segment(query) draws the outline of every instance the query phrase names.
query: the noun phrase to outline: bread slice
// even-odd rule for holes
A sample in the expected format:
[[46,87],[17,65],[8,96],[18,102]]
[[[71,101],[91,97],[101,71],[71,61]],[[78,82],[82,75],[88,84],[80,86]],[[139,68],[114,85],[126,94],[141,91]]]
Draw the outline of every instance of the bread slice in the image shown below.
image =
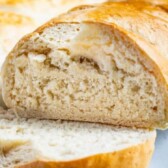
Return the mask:
[[[73,10],[66,14],[54,19],[31,34],[22,39],[8,56],[3,67],[3,97],[5,102],[8,107],[16,110],[19,116],[28,118],[33,117],[39,118],[54,119],[76,120],[85,121],[106,123],[125,126],[147,127],[157,127],[162,128],[166,126],[168,119],[167,106],[168,102],[167,75],[167,71],[168,59],[157,50],[158,49],[141,37],[111,23],[115,17],[111,14],[113,10],[113,3],[110,5],[103,4],[99,6],[82,6]],[[160,29],[160,38],[168,32]],[[152,37],[159,38],[154,33]],[[138,19],[135,25],[139,25],[139,21]],[[138,11],[131,14],[139,13]],[[148,31],[144,32],[144,36]],[[144,16],[149,16],[145,13]]]
[[147,168],[153,152],[156,133],[155,131],[140,130],[115,127],[108,125],[104,125],[91,123],[73,122],[63,121],[59,120],[55,121],[30,119],[26,120],[27,119],[16,118],[12,112],[1,110],[0,113],[0,168],[12,168],[16,167],[21,168],[30,168],[34,167],[43,168],[98,168],[106,167],[115,168]]

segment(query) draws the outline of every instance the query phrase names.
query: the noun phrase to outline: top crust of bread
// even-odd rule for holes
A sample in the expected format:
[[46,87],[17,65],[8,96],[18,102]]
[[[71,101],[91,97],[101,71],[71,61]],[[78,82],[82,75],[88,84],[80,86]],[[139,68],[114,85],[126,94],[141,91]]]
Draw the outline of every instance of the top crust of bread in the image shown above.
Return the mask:
[[153,4],[158,5],[167,5],[168,3],[168,1],[166,0],[126,0],[129,2],[140,2]]
[[[32,37],[36,35],[36,33],[41,34],[46,29],[59,24],[64,23],[88,23],[100,24],[108,26],[112,28],[113,29],[115,29],[121,33],[123,39],[128,38],[130,39],[131,43],[134,47],[139,49],[144,57],[139,58],[144,67],[148,69],[148,71],[154,75],[159,83],[161,84],[165,91],[164,94],[166,107],[168,104],[168,71],[167,67],[168,63],[168,58],[164,55],[159,52],[157,48],[150,44],[141,37],[125,30],[123,28],[116,25],[110,22],[111,17],[113,17],[112,14],[115,6],[117,7],[116,10],[120,8],[127,7],[124,3],[104,3],[106,4],[96,5],[86,5],[77,7],[73,9],[66,14],[64,14],[57,18],[53,19],[32,33],[23,38],[16,46],[13,51],[9,54],[8,58],[3,68],[3,78],[5,78],[5,71],[7,68],[7,61],[17,53],[17,49],[24,43],[30,39]],[[162,123],[156,123],[158,124],[154,126],[157,127],[163,128],[167,126],[168,118],[168,112],[166,108],[165,110],[165,121],[160,122]],[[138,16],[135,14],[140,14],[139,10],[134,10],[134,8],[128,5],[128,12],[130,8],[130,16],[135,18]],[[162,20],[158,18],[158,21],[161,21],[163,24],[168,22]],[[165,26],[165,30],[161,29],[160,32],[165,31],[166,33],[166,28]],[[155,16],[152,20],[156,20]],[[145,15],[149,15],[144,13],[143,13]],[[152,126],[147,125],[150,127]]]

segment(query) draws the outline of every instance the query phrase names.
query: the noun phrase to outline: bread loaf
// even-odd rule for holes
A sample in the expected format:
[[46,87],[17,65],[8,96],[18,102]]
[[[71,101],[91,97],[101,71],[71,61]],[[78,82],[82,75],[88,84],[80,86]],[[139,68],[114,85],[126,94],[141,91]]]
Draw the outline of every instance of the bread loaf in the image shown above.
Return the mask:
[[109,3],[105,4],[88,6],[81,6],[72,10],[65,14],[50,21],[31,34],[23,38],[10,53],[3,67],[3,85],[2,83],[4,101],[8,107],[15,110],[19,116],[30,118],[61,119],[107,123],[109,124],[135,127],[158,128],[165,128],[168,120],[167,106],[168,102],[167,75],[168,56],[166,52],[168,45],[168,38],[167,22],[159,18],[156,18],[129,6],[125,9],[123,3]]
[[0,168],[56,168],[108,168],[106,167],[115,168],[147,168],[153,152],[156,133],[155,131],[139,130],[124,128],[113,127],[108,125],[95,124],[78,122],[58,121],[41,120],[31,119],[28,120],[17,118],[9,111],[2,111],[1,109],[0,114]]

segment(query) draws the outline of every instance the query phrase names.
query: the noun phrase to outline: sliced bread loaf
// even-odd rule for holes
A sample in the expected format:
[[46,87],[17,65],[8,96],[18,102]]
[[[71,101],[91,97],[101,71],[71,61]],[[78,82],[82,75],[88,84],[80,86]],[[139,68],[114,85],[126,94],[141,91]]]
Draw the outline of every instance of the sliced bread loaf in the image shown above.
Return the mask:
[[107,125],[89,123],[69,122],[60,120],[56,121],[29,119],[29,120],[17,118],[11,113],[1,110],[0,113],[0,168],[15,168],[13,167],[22,168],[108,168],[147,168],[153,152],[156,133],[153,131],[131,129],[114,127]]
[[[51,119],[58,119],[75,120],[106,123],[125,126],[148,127],[157,127],[162,128],[167,125],[168,117],[168,91],[167,86],[168,78],[167,76],[168,72],[167,68],[168,60],[164,54],[160,54],[159,45],[152,45],[149,41],[137,35],[139,31],[135,32],[136,28],[129,31],[124,29],[124,24],[120,27],[112,23],[115,17],[112,13],[114,4],[104,4],[96,6],[82,6],[73,10],[66,14],[52,20],[31,34],[25,37],[20,41],[9,55],[3,67],[3,97],[7,106],[17,111],[19,116]],[[128,8],[131,12],[130,17],[126,17],[134,20],[131,25],[140,25],[141,20],[135,20],[134,15],[137,14],[141,15],[141,12],[136,11]],[[160,39],[168,33],[167,29],[163,30],[161,25],[159,37],[156,35],[151,27],[152,39]],[[123,13],[128,13],[120,3],[118,10],[122,9]],[[143,32],[144,36],[148,34],[150,29],[146,28]],[[147,24],[147,20],[142,28],[153,23]],[[142,14],[148,18],[150,18],[148,14]],[[161,50],[165,52],[165,47]],[[167,47],[166,40],[164,45]]]

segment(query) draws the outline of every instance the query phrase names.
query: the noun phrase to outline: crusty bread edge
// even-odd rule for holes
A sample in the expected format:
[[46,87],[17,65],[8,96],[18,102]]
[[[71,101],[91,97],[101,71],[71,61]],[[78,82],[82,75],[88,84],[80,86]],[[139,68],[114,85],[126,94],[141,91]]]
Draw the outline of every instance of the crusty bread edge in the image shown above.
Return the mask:
[[149,140],[148,140],[141,144],[122,150],[110,153],[94,155],[95,156],[90,156],[86,158],[76,160],[68,161],[62,162],[64,161],[49,161],[41,159],[32,162],[27,164],[21,165],[14,168],[108,168],[147,168],[149,165],[154,149],[155,136],[154,136]]

